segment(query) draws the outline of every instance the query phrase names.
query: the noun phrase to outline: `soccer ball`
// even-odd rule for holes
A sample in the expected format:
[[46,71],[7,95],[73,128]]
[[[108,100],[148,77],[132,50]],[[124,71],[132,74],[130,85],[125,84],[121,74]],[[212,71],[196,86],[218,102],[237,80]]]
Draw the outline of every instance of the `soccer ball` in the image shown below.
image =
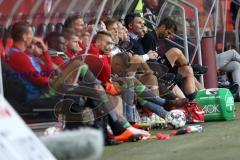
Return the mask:
[[172,110],[166,114],[165,118],[165,122],[170,125],[174,127],[175,129],[180,128],[184,126],[185,126],[186,122],[186,117],[184,113],[182,112],[184,111],[178,110]]

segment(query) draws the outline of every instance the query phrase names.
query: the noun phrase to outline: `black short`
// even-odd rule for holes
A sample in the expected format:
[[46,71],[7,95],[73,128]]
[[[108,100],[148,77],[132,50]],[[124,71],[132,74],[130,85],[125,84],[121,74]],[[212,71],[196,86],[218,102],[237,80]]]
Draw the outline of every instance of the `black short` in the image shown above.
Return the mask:
[[178,71],[178,67],[176,66],[173,67],[165,55],[164,55],[156,61],[160,62],[159,63],[164,65],[168,67],[169,68],[169,72],[168,70],[169,73],[174,73],[175,75]]

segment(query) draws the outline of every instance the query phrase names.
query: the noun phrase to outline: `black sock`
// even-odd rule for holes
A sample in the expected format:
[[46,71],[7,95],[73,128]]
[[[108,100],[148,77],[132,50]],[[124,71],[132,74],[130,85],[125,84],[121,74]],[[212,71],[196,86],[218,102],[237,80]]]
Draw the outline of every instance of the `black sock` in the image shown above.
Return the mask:
[[114,121],[110,115],[109,117],[109,124],[112,130],[114,135],[116,136],[121,134],[126,130],[122,125],[122,124],[117,121]]
[[188,95],[185,96],[189,99],[189,101],[193,101],[194,100],[196,96],[196,92],[195,92],[193,93],[192,93]]

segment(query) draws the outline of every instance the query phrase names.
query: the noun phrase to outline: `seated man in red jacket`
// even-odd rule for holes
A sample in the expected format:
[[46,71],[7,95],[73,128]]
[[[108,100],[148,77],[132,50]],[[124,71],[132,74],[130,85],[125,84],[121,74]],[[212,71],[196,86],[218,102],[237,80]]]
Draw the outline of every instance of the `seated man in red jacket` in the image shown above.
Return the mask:
[[54,64],[58,66],[59,67],[63,65],[68,63],[69,61],[69,57],[65,54],[66,50],[65,40],[63,34],[61,33],[55,32],[51,32],[46,36],[45,41],[47,43],[48,47],[48,51]]
[[78,38],[77,33],[74,29],[70,28],[66,28],[68,29],[65,29],[63,33],[65,40],[65,42],[67,49],[65,53],[71,60],[73,58],[79,56],[79,54],[81,54],[83,50],[80,46],[79,44],[80,42],[79,36]]
[[[15,70],[21,73],[28,73],[28,79],[34,83],[35,84],[41,86],[47,86],[49,81],[49,76],[42,76],[41,72],[44,71],[53,71],[53,68],[51,58],[47,52],[47,48],[44,44],[40,39],[33,39],[33,32],[30,24],[24,22],[20,22],[13,25],[11,32],[13,40],[13,45],[11,49],[9,51],[6,56],[6,60],[9,65]],[[31,48],[32,46],[33,41],[37,42],[41,45],[43,50],[43,54],[41,57],[42,59],[45,63],[45,65],[40,64],[42,63],[37,63],[34,58],[34,56],[29,53],[26,52],[27,48]]]
[[103,31],[97,33],[93,40],[93,44],[91,44],[89,51],[90,54],[94,54],[94,55],[98,56],[99,60],[100,58],[103,64],[103,67],[99,74],[98,79],[102,81],[104,83],[110,83],[111,71],[111,58],[110,53],[112,45],[113,47],[113,42],[111,36],[111,34],[107,32]]

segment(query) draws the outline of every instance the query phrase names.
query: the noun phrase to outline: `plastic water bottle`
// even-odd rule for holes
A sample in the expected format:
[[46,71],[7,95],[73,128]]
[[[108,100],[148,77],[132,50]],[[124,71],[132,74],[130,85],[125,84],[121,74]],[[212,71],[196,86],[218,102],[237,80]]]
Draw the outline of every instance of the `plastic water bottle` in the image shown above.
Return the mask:
[[201,125],[190,125],[192,126],[188,126],[189,131],[190,133],[195,132],[203,132],[203,126]]
[[181,135],[191,133],[198,132],[202,132],[203,130],[203,126],[201,125],[192,125],[190,126],[186,126],[177,130],[171,132],[170,135],[171,136]]

